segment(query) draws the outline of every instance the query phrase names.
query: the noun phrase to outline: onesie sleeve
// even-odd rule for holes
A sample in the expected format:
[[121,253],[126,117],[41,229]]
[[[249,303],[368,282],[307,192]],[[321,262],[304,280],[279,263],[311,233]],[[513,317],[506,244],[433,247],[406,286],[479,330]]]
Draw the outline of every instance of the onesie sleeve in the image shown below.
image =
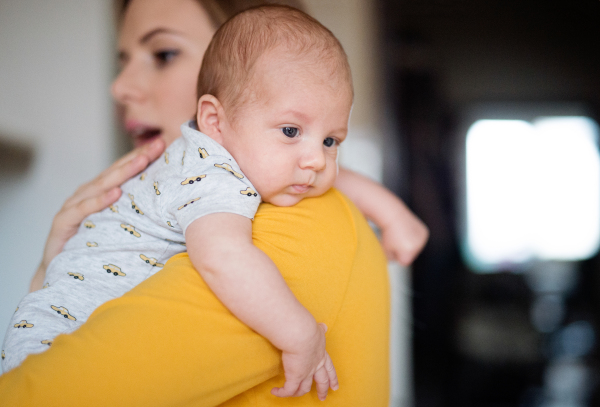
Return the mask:
[[260,196],[250,181],[244,175],[235,160],[223,147],[207,136],[196,130],[182,127],[185,144],[185,151],[181,163],[175,161],[169,166],[175,166],[176,170],[165,171],[165,179],[160,180],[160,185],[167,185],[162,203],[166,218],[177,223],[185,236],[186,228],[195,220],[209,214],[223,212],[238,214],[248,218],[253,219],[261,200]]

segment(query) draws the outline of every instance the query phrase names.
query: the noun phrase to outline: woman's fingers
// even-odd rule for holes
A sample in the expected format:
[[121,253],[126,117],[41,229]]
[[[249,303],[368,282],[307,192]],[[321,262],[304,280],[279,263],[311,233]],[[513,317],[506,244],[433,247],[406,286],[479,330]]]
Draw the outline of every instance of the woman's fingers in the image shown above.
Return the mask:
[[114,163],[93,180],[79,187],[75,193],[65,201],[64,205],[54,218],[51,230],[47,240],[40,268],[44,270],[52,259],[61,252],[65,244],[76,232],[80,224],[87,216],[104,209],[117,200],[121,194],[120,185],[144,169],[151,162],[158,158],[165,148],[165,142],[161,139],[157,139],[152,142],[134,150]]
[[45,268],[56,255],[61,252],[67,240],[75,234],[81,222],[92,213],[100,211],[116,201],[121,196],[121,191],[119,187],[115,187],[110,190],[93,197],[85,199],[74,205],[63,207],[54,218],[51,230],[45,245],[41,268]]
[[78,189],[72,197],[67,200],[64,206],[71,206],[76,205],[86,199],[97,196],[111,189],[120,185],[144,169],[164,151],[165,145],[163,139],[157,139],[152,142],[136,149],[113,164],[92,181],[85,184]]

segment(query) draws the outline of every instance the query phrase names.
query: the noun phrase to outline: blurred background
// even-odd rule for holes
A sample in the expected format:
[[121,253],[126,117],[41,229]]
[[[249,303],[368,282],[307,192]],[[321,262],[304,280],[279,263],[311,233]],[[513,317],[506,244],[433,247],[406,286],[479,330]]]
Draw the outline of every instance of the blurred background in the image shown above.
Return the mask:
[[[339,37],[348,54],[354,75],[356,95],[349,137],[342,150],[341,163],[384,183],[406,201],[431,229],[430,243],[409,271],[390,265],[393,294],[392,406],[600,406],[598,344],[600,261],[597,254],[600,234],[600,159],[598,153],[598,124],[600,120],[600,0],[309,0],[307,9]],[[0,269],[0,330],[2,334],[36,267],[54,214],[79,185],[95,176],[129,148],[117,129],[108,87],[116,72],[114,26],[111,1],[37,0],[0,0]]]

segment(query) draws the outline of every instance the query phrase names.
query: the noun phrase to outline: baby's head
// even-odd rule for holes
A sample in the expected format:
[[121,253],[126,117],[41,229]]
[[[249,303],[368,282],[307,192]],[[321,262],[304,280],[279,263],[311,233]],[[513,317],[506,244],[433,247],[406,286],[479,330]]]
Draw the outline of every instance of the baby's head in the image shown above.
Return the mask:
[[293,205],[302,199],[321,195],[332,186],[337,174],[337,146],[345,139],[353,96],[352,80],[346,55],[338,41],[329,30],[301,11],[283,6],[264,6],[245,11],[233,17],[217,31],[205,54],[198,82],[199,101],[197,119],[199,129],[225,147],[232,155],[266,202],[281,206]]

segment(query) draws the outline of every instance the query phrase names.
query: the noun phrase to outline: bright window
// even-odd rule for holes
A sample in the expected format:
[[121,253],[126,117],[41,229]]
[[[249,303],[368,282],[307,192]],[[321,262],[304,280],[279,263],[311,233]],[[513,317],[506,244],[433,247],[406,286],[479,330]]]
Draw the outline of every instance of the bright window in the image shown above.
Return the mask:
[[465,246],[466,259],[476,269],[482,271],[520,264],[534,259],[555,260],[580,260],[594,255],[598,249],[600,236],[600,160],[598,152],[596,123],[586,117],[541,117],[531,122],[516,120],[478,120],[469,129],[466,140],[466,210],[467,229]]

